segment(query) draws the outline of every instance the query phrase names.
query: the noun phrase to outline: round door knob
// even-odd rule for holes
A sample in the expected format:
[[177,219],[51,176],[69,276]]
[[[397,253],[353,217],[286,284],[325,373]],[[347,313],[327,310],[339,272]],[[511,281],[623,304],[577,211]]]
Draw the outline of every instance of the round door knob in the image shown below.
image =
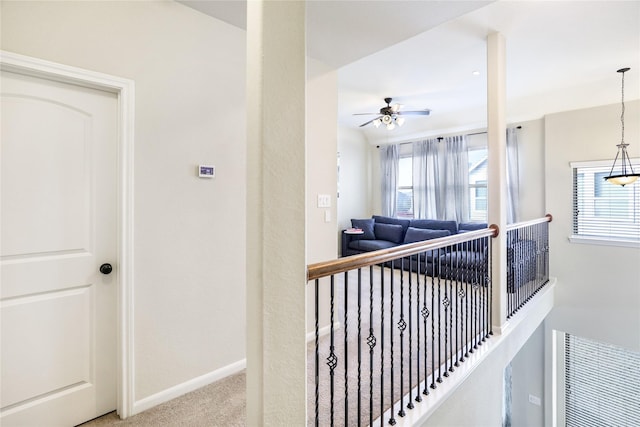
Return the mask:
[[101,265],[99,270],[100,270],[101,273],[107,275],[111,273],[113,269],[111,264],[107,263],[105,263]]

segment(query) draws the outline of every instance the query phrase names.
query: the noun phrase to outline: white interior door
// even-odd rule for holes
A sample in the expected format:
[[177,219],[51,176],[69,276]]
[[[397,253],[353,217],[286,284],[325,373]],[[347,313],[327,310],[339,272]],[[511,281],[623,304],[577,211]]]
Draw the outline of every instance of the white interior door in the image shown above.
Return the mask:
[[[0,296],[1,326],[0,344],[1,364],[0,424],[4,427],[17,425],[40,426],[72,426],[116,409],[116,389],[117,233],[117,97],[114,93],[3,71],[1,78],[1,268]],[[106,263],[112,264],[114,273],[102,274],[99,267]]]

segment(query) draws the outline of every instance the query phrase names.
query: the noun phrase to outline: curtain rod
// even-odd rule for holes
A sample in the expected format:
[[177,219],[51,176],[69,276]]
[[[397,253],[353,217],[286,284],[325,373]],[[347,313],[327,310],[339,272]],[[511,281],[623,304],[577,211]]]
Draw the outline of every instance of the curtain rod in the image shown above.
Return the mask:
[[[465,136],[482,135],[487,133],[485,130],[484,132],[481,132],[469,133],[463,135]],[[416,141],[408,141],[406,142],[401,142],[397,144],[400,145],[412,144]],[[445,138],[443,136],[439,136],[435,138],[439,141],[441,141]],[[516,129],[522,129],[522,126],[516,126]],[[380,148],[380,144],[379,144],[375,146],[377,147],[375,148]],[[384,144],[387,145],[389,144]]]
[[[466,134],[466,136],[472,136],[476,135],[487,134],[487,131],[482,131],[484,132],[478,132],[474,133]],[[516,129],[522,129],[522,126],[516,126]],[[442,137],[438,137],[438,139],[442,139]]]
[[[463,135],[465,136],[472,136],[476,135],[487,134],[487,131],[482,131],[484,132],[478,132],[466,134]],[[411,144],[416,141],[406,141],[408,142],[403,142],[398,144],[398,145],[402,145]],[[444,139],[444,137],[436,137],[437,140],[440,141]],[[517,129],[522,129],[522,125],[521,127],[520,125],[515,127]],[[376,148],[380,148],[380,145],[376,145]]]

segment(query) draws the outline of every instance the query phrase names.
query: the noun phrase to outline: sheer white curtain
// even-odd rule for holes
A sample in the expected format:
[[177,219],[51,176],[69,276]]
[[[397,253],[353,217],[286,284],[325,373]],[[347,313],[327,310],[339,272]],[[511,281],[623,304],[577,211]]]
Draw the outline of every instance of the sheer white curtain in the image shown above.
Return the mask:
[[440,182],[438,162],[438,143],[437,139],[418,141],[413,144],[413,164],[412,168],[413,174],[413,206],[415,218],[437,218],[437,208],[440,197]]
[[454,220],[459,223],[469,221],[470,214],[469,203],[469,178],[468,151],[466,138],[465,134],[444,138],[443,147],[443,165],[444,178],[441,180],[445,191],[441,198],[441,212],[439,212],[438,218],[448,220]]
[[517,128],[508,128],[506,138],[506,161],[507,171],[506,175],[507,183],[507,223],[514,223],[519,221],[518,215],[519,209],[519,172],[518,153],[517,132]]
[[468,158],[466,137],[462,135],[439,140],[435,139],[413,142],[413,180],[414,218],[420,218],[455,220],[459,222],[469,221],[469,209]]
[[398,173],[399,153],[397,145],[388,145],[390,146],[385,146],[380,149],[381,177],[381,191],[382,215],[394,217],[396,216],[396,205],[397,189]]

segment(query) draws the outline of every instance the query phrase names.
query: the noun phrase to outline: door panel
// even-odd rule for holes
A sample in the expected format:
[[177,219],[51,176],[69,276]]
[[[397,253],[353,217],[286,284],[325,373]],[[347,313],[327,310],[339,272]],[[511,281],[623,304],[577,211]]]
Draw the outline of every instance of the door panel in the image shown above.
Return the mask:
[[0,425],[74,425],[116,409],[116,274],[104,275],[98,271],[101,263],[110,262],[116,269],[116,172],[117,98],[115,94],[65,83],[3,71],[1,82],[2,93],[1,186],[1,277],[0,290],[2,371]]

